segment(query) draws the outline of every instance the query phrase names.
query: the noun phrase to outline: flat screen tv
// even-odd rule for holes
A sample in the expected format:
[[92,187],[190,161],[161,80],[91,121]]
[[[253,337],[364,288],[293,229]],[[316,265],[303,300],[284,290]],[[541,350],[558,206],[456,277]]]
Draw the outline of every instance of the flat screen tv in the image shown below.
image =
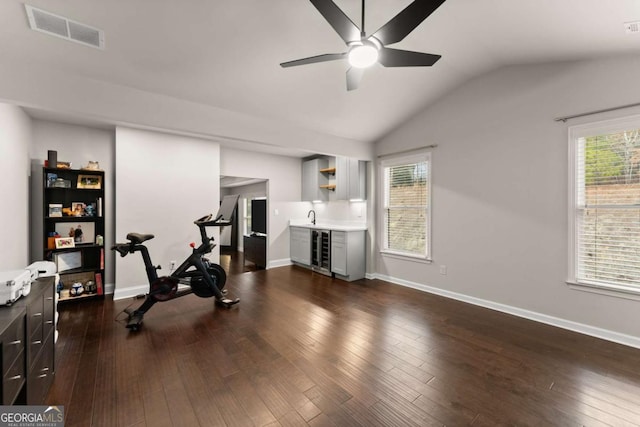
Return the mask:
[[267,234],[267,199],[255,199],[251,201],[251,232],[256,233]]

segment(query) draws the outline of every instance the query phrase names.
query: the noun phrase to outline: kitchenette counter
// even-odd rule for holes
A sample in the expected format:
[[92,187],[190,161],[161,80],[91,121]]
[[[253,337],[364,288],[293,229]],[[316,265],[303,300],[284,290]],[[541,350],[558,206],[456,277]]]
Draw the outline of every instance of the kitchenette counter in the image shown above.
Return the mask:
[[289,224],[290,227],[299,227],[319,230],[342,231],[366,231],[367,229],[366,224],[349,224],[327,223],[318,223],[314,225],[309,222],[297,221],[291,220]]

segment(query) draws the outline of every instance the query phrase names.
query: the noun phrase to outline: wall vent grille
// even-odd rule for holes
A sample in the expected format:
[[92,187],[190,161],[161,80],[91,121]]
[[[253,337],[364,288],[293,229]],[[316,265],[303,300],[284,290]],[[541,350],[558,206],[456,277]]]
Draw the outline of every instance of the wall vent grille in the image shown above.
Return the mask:
[[640,21],[636,21],[634,22],[630,22],[624,23],[625,32],[628,34],[639,34],[640,32]]
[[25,8],[31,29],[37,31],[67,40],[100,49],[104,49],[105,43],[104,31],[98,29],[72,20],[25,4]]

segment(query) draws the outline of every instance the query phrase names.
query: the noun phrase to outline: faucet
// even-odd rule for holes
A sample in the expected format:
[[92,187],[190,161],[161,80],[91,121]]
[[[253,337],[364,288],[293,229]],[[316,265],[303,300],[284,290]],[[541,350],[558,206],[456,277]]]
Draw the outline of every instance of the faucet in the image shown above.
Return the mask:
[[314,225],[316,225],[316,212],[314,210],[310,210],[307,217],[311,216],[311,214],[313,214],[312,223]]

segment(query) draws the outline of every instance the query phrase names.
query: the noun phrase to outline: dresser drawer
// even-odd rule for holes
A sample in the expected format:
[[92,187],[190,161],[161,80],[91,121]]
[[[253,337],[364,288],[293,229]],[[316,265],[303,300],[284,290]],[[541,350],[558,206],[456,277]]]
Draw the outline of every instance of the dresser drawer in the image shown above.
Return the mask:
[[2,343],[2,355],[3,376],[19,354],[25,349],[25,333],[24,316],[19,316],[5,331],[0,340]]
[[29,374],[27,385],[27,404],[32,405],[43,405],[46,396],[54,377],[54,353],[53,334],[51,334],[44,344],[43,349],[36,360],[34,365]]
[[43,319],[43,332],[42,336],[46,339],[52,329],[54,329],[55,315],[54,288],[50,287],[44,294]]
[[24,353],[21,352],[11,366],[7,370],[3,377],[2,400],[3,405],[9,405],[13,404],[25,381],[25,372]]

